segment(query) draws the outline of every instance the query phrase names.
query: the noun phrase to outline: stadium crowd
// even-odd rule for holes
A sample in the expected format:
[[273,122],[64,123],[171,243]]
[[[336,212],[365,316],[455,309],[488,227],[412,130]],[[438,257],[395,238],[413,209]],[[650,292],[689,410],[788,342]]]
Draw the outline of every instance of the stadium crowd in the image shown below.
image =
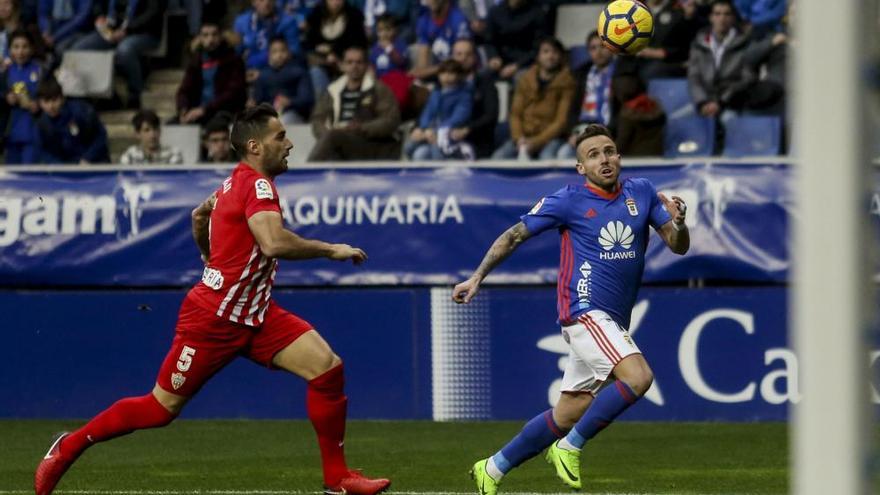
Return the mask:
[[[0,84],[4,97],[0,103],[1,144],[5,163],[109,163],[108,133],[91,99],[66,97],[56,75],[66,50],[113,50],[113,70],[125,81],[124,90],[108,105],[136,111],[131,120],[138,141],[113,161],[124,163],[182,163],[180,151],[160,145],[160,116],[142,105],[148,53],[159,45],[166,11],[174,6],[186,14],[191,41],[176,96],[176,114],[165,123],[199,125],[202,130],[202,162],[232,162],[227,131],[234,115],[246,107],[267,101],[278,110],[285,125],[310,123],[316,142],[308,157],[310,161],[373,160],[572,159],[574,135],[591,122],[611,127],[624,156],[664,156],[664,128],[671,119],[691,115],[714,121],[715,150],[723,150],[725,124],[739,115],[785,116],[785,59],[791,42],[787,29],[791,6],[784,0],[647,0],[656,28],[650,45],[636,56],[618,56],[604,47],[590,22],[584,30],[584,45],[567,50],[553,35],[560,0],[196,0],[0,0]],[[671,109],[649,91],[652,80],[686,79],[691,104]],[[500,109],[497,81],[512,86],[509,109]],[[499,111],[507,114],[506,122],[499,123]]]

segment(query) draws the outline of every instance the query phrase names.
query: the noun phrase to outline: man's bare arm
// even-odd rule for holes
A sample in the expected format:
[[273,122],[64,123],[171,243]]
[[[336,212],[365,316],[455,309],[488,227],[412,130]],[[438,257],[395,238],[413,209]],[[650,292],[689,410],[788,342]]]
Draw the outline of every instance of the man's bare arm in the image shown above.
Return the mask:
[[325,257],[331,259],[340,261],[351,260],[356,264],[360,264],[367,259],[366,253],[362,250],[346,244],[332,244],[317,240],[306,239],[284,228],[282,218],[279,213],[270,211],[262,211],[251,216],[248,220],[248,225],[256,240],[262,253],[268,257],[295,260],[321,258]]
[[209,232],[210,216],[216,202],[216,193],[214,193],[193,210],[191,214],[192,222],[192,232],[194,240],[201,253],[204,262],[208,261],[210,254],[210,245]]
[[513,252],[521,244],[531,236],[525,225],[521,221],[500,235],[494,242],[485,255],[481,263],[468,280],[457,285],[453,291],[453,300],[458,303],[467,303],[475,296],[479,289],[479,285],[488,274]]

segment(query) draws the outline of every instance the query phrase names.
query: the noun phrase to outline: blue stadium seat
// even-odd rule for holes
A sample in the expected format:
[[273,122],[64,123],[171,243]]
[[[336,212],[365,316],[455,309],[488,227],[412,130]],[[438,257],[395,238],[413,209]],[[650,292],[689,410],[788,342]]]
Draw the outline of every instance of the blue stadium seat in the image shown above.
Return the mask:
[[648,91],[649,95],[658,100],[666,113],[669,119],[673,119],[692,114],[694,110],[689,92],[687,79],[683,78],[661,78],[648,80]]
[[577,45],[572,47],[571,48],[569,54],[569,62],[571,70],[573,71],[579,68],[589,61],[590,59],[587,47],[583,45]]
[[731,157],[762,156],[778,155],[781,150],[781,118],[776,116],[741,116],[729,120],[725,124],[725,139],[723,155]]
[[694,156],[707,156],[713,154],[715,138],[715,123],[714,119],[697,116],[689,116],[668,120],[667,122],[664,140],[664,156],[669,157]]

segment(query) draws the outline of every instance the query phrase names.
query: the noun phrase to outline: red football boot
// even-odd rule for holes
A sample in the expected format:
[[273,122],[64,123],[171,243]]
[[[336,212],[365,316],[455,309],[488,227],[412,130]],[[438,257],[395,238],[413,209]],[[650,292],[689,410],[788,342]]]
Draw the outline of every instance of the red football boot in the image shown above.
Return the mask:
[[34,487],[36,495],[47,495],[51,494],[63,475],[77,458],[66,458],[61,455],[60,449],[60,445],[63,439],[67,437],[70,433],[66,432],[58,437],[53,443],[36,470],[34,478]]
[[340,481],[337,486],[330,488],[325,488],[324,495],[374,495],[382,492],[391,486],[391,481],[387,479],[372,479],[364,477],[359,471],[351,470],[349,474]]

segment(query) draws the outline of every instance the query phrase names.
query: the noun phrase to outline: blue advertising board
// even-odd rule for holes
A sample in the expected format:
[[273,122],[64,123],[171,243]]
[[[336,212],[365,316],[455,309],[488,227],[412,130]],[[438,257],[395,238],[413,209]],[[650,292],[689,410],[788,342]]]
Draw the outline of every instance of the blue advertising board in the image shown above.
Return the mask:
[[[415,169],[348,169],[292,171],[276,179],[287,224],[302,236],[361,246],[372,256],[363,267],[314,261],[283,265],[277,276],[278,285],[397,285],[453,283],[470,272],[496,237],[516,222],[543,196],[583,179],[570,169],[496,169],[451,167]],[[185,287],[197,281],[203,268],[190,234],[190,211],[221,184],[228,171],[191,169],[172,171],[120,171],[109,173],[51,173],[5,172],[0,183],[0,285],[8,287],[84,286],[105,287]],[[788,228],[793,211],[790,170],[784,165],[696,164],[624,168],[623,177],[647,177],[661,191],[683,197],[690,207],[691,250],[686,258],[673,255],[655,240],[648,248],[645,276],[646,282],[678,282],[696,278],[778,283],[786,281],[790,263]],[[498,269],[491,280],[515,284],[539,284],[556,282],[559,237],[547,233],[523,245],[515,256]]]
[[[525,419],[548,407],[555,399],[568,350],[554,321],[555,289],[548,287],[486,287],[469,306],[453,305],[450,287],[419,288],[289,289],[273,292],[279,303],[312,322],[345,361],[351,418],[472,419]],[[645,398],[624,417],[642,420],[787,420],[789,405],[799,400],[796,357],[787,338],[787,293],[784,287],[694,289],[645,287],[633,311],[631,332],[653,368],[657,380]],[[4,316],[4,344],[0,359],[0,417],[87,417],[121,397],[148,392],[172,338],[176,314],[184,291],[0,292],[0,311]],[[240,359],[216,376],[186,409],[185,417],[276,418],[305,416],[303,382],[283,372],[271,372]]]

